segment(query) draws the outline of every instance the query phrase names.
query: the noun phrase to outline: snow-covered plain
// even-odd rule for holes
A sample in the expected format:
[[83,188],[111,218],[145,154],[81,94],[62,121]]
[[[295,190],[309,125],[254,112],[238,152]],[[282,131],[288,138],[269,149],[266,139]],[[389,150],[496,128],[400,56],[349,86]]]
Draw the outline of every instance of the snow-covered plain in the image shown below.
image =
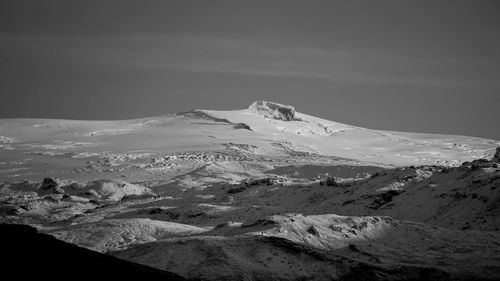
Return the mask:
[[297,112],[293,107],[259,100],[245,109],[229,111],[200,110],[148,118],[114,121],[89,121],[34,119],[0,119],[0,221],[29,224],[60,239],[88,248],[177,273],[185,277],[209,280],[231,279],[254,280],[355,280],[500,279],[500,196],[499,141],[471,137],[372,130],[326,120]]

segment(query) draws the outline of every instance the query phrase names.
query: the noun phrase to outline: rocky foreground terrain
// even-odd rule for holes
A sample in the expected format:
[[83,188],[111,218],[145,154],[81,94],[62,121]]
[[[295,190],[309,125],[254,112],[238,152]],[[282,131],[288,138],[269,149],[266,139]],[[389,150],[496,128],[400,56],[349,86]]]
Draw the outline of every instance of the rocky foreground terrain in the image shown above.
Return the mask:
[[27,224],[60,240],[122,259],[173,273],[188,279],[211,280],[499,280],[500,274],[500,142],[470,137],[379,131],[342,124],[299,113],[292,106],[260,101],[243,110],[225,111],[197,110],[165,116],[119,121],[92,121],[17,119],[0,120],[0,181],[0,222],[10,224]]

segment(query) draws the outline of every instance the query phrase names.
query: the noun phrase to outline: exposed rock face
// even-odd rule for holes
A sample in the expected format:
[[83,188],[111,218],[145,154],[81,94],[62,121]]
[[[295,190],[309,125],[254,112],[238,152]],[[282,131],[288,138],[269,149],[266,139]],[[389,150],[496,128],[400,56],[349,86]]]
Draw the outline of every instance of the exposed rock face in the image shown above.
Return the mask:
[[500,147],[497,147],[496,152],[492,160],[492,162],[500,163]]
[[257,179],[252,179],[248,181],[243,182],[242,184],[236,185],[228,190],[227,193],[232,194],[242,192],[249,188],[249,187],[259,185],[274,185],[286,183],[287,179],[283,177],[276,176],[272,176],[272,177],[261,178]]
[[232,127],[235,129],[245,129],[251,131],[253,131],[251,127],[247,124],[243,123],[237,123]]
[[292,121],[296,120],[295,115],[295,108],[289,105],[285,105],[277,103],[265,101],[256,101],[249,106],[249,109],[253,110],[267,118],[285,121]]
[[287,180],[286,178],[277,176],[273,176],[271,177],[262,178],[258,179],[254,179],[247,181],[244,183],[246,186],[265,185],[273,185],[285,183]]

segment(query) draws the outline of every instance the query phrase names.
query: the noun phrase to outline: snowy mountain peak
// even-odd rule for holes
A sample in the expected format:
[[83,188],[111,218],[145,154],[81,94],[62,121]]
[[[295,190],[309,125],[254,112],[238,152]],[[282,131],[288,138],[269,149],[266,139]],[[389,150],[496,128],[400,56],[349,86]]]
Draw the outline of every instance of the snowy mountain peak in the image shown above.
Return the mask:
[[255,101],[250,105],[248,109],[261,115],[267,118],[286,121],[292,121],[297,120],[295,117],[295,108],[290,105],[286,105],[273,102],[265,101]]

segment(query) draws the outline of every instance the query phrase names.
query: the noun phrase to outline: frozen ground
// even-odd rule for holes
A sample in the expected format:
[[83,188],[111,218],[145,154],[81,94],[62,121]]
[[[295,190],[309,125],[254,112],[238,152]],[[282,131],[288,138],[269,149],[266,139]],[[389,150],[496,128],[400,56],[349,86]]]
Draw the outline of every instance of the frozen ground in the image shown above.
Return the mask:
[[0,220],[5,223],[25,223],[65,241],[179,274],[187,278],[261,280],[384,280],[471,279],[494,280],[500,278],[500,177],[498,141],[470,137],[370,130],[326,120],[296,112],[294,107],[260,101],[243,110],[226,111],[194,110],[189,112],[141,119],[114,121],[87,121],[32,119],[0,119]]

